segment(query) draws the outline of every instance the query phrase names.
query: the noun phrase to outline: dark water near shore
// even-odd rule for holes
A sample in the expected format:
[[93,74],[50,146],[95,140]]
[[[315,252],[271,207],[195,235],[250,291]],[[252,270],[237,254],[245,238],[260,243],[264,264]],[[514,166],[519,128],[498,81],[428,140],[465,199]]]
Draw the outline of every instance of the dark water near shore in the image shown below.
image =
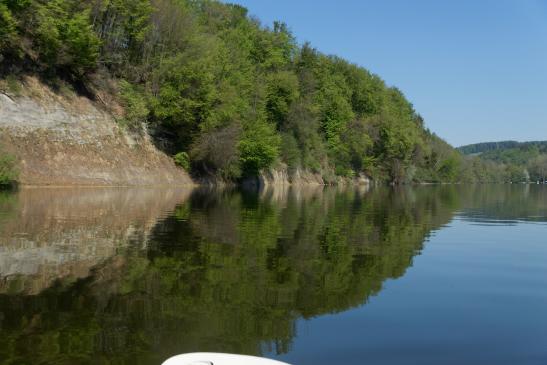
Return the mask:
[[322,188],[280,189],[257,192],[194,190],[120,189],[26,189],[16,193],[0,193],[0,364],[158,364],[173,354],[198,351],[214,351],[259,354],[299,365],[372,364],[547,364],[547,186],[494,185],[490,186],[430,186],[394,189]]

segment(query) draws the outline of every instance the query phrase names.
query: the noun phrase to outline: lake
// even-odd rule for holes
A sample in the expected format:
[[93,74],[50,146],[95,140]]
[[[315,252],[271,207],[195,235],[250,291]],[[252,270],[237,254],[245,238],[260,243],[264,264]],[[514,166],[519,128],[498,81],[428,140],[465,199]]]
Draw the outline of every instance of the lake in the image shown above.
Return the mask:
[[392,188],[282,188],[253,191],[198,189],[106,188],[27,188],[15,193],[0,193],[0,364],[159,364],[168,357],[183,352],[214,351],[262,355],[298,365],[366,364],[547,364],[547,185],[445,185]]

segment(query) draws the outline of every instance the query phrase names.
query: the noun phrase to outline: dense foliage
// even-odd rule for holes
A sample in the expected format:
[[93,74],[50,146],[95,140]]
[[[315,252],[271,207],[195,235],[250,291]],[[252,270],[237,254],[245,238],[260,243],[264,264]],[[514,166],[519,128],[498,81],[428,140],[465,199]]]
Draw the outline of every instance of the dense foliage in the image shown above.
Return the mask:
[[172,154],[187,153],[187,164],[198,174],[211,174],[231,179],[255,175],[263,169],[285,166],[291,171],[305,169],[322,174],[328,181],[363,173],[377,180],[399,183],[415,181],[486,181],[498,174],[483,175],[484,166],[479,162],[466,160],[450,146],[424,128],[423,121],[400,90],[386,85],[383,80],[363,68],[335,56],[324,55],[307,44],[299,45],[285,24],[276,21],[270,29],[248,16],[246,8],[211,0],[0,0],[0,57],[4,75],[33,71],[45,78],[64,78],[90,95],[97,91],[117,93],[126,115],[119,121],[127,127],[138,131],[144,123],[162,149]]
[[494,142],[477,144],[460,147],[459,150],[467,154],[475,154],[483,161],[494,163],[498,166],[503,166],[507,175],[507,180],[516,181],[547,181],[547,141],[522,142],[508,141],[502,142]]
[[502,141],[498,142],[486,142],[467,145],[456,148],[463,153],[468,155],[471,154],[478,154],[491,151],[500,150],[504,150],[518,148],[537,147],[542,149],[547,150],[547,141],[532,141],[528,142],[506,141]]
[[0,189],[1,189],[10,185],[16,180],[18,176],[15,158],[11,155],[4,153],[0,148]]

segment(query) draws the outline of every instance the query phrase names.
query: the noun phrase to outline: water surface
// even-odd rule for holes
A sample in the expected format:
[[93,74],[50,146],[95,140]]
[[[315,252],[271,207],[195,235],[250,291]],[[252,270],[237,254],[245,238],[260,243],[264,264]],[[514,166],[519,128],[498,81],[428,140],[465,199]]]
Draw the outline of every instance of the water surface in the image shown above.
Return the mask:
[[129,189],[30,189],[0,195],[0,364],[157,364],[173,354],[195,351],[220,351],[263,355],[300,365],[342,364],[547,364],[547,187],[539,186],[494,185],[490,186],[433,186],[394,189],[332,188],[279,189],[258,192],[240,191]]

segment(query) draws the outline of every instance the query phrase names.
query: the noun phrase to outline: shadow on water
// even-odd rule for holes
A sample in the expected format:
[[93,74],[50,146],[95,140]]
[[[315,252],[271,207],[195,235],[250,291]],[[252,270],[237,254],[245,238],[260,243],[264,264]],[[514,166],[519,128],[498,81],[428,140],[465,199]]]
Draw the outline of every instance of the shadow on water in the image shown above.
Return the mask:
[[[471,219],[521,219],[507,216],[504,208],[497,212],[498,200],[519,206],[520,194],[546,194],[533,191],[501,190],[482,192],[480,187],[433,186],[412,189],[292,188],[247,192],[231,190],[73,189],[25,189],[15,194],[0,194],[0,364],[158,364],[172,354],[193,351],[221,351],[254,354],[272,350],[281,353],[290,351],[297,319],[344,311],[367,303],[369,298],[379,293],[385,280],[402,276],[431,234],[450,222],[456,211]],[[518,209],[537,209],[537,214],[545,214],[543,205]],[[515,216],[524,217],[526,212],[514,209]]]

